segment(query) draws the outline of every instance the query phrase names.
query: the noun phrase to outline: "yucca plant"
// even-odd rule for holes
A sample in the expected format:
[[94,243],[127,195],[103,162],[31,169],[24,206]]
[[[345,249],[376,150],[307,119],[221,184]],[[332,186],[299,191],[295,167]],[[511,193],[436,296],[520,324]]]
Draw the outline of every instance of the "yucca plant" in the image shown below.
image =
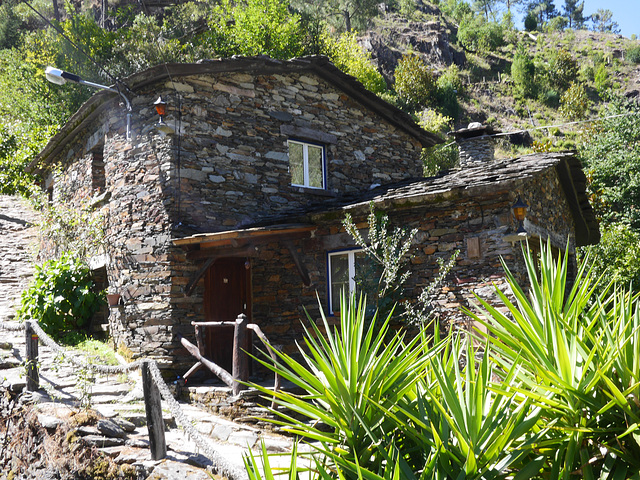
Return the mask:
[[[417,336],[407,343],[403,343],[404,333],[389,331],[390,316],[382,322],[365,321],[365,301],[361,298],[359,302],[352,298],[342,298],[340,325],[332,329],[323,312],[321,329],[310,318],[309,327],[305,327],[304,345],[299,346],[300,361],[282,352],[274,365],[263,363],[305,391],[302,396],[283,391],[275,393],[262,389],[266,393],[275,396],[276,403],[281,407],[278,411],[286,430],[301,436],[306,442],[315,442],[315,448],[327,458],[336,461],[335,470],[343,469],[347,478],[353,478],[348,469],[348,465],[357,465],[363,469],[380,474],[393,459],[392,454],[396,420],[389,417],[388,412],[393,411],[404,396],[413,391],[428,362],[441,349],[441,344],[429,346],[420,341],[424,336]],[[302,416],[305,420],[297,420],[295,416]],[[298,415],[289,415],[286,410]]]
[[640,375],[638,360],[640,341],[637,297],[610,285],[602,286],[603,278],[597,278],[584,262],[579,268],[572,287],[567,289],[568,252],[554,260],[551,246],[541,244],[539,271],[528,247],[523,248],[529,283],[529,296],[525,293],[507,267],[503,265],[516,302],[496,288],[508,311],[507,315],[478,297],[480,306],[477,312],[467,312],[478,322],[486,326],[487,332],[477,332],[495,351],[494,360],[504,373],[501,381],[492,386],[497,393],[517,392],[521,401],[531,401],[542,409],[541,425],[551,426],[537,447],[539,453],[547,457],[543,470],[544,478],[622,478],[627,478],[640,469],[640,453],[637,433],[640,405],[638,394]]

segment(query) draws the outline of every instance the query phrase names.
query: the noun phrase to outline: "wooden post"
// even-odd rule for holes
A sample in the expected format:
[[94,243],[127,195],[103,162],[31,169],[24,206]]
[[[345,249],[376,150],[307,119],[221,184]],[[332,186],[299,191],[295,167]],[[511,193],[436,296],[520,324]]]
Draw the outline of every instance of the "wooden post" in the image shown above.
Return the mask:
[[239,381],[248,381],[249,375],[249,364],[247,354],[241,350],[246,346],[248,320],[245,314],[241,314],[237,317],[234,332],[232,375],[234,380],[233,385],[233,395],[238,395],[240,391],[246,389]]
[[160,392],[151,374],[149,366],[149,361],[144,361],[141,368],[145,408],[151,455],[152,460],[159,460],[165,458],[167,451],[165,436],[165,430],[162,412]]
[[37,391],[39,387],[38,358],[38,337],[33,328],[30,321],[25,321],[25,328],[26,352],[26,391]]

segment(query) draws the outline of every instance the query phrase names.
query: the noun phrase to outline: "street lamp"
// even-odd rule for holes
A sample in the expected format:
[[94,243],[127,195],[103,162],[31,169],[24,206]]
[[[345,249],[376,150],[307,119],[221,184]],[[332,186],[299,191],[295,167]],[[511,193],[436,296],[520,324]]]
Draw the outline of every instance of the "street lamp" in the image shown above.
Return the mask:
[[119,94],[125,102],[127,110],[127,117],[126,136],[127,140],[131,140],[131,106],[130,102],[124,94],[120,90],[96,83],[84,80],[79,76],[54,67],[48,66],[45,70],[46,79],[52,83],[59,85],[64,85],[67,81],[92,87],[98,89],[105,90]]

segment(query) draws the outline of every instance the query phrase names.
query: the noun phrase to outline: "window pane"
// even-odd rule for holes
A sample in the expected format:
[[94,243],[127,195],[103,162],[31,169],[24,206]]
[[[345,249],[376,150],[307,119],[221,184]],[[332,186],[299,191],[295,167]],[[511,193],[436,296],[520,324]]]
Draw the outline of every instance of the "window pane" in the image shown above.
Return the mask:
[[323,151],[322,147],[309,145],[308,148],[309,176],[309,185],[307,186],[318,188],[323,188]]
[[330,265],[331,291],[331,307],[332,311],[338,311],[340,308],[340,296],[343,290],[347,295],[349,292],[349,277],[348,258],[347,253],[343,255],[333,255],[329,257]]
[[290,142],[289,145],[289,157],[291,177],[292,178],[291,183],[297,185],[304,185],[304,173],[303,150],[303,145],[298,143]]

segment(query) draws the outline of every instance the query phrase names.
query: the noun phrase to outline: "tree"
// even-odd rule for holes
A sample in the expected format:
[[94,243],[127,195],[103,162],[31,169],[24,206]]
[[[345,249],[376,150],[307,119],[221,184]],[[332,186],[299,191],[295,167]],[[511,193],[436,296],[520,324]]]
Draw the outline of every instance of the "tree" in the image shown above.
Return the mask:
[[473,9],[477,12],[481,12],[485,17],[486,20],[489,21],[491,20],[490,16],[493,17],[493,11],[496,5],[498,0],[475,0],[473,5]]
[[324,20],[339,31],[365,30],[368,26],[372,18],[378,15],[379,11],[378,6],[380,1],[374,0],[331,0],[310,2],[306,0],[293,0],[290,5],[298,11],[310,13],[314,17]]
[[245,3],[237,3],[230,0],[224,0],[214,9],[214,17],[210,24],[210,42],[212,47],[219,56],[225,57],[237,54],[248,55],[254,55],[265,54],[275,58],[286,59],[302,55],[305,35],[299,15],[290,13],[288,9],[288,3],[282,0],[249,0]]
[[522,44],[517,49],[511,69],[511,73],[515,87],[522,96],[531,98],[535,97],[537,88],[535,81],[535,65],[533,60]]
[[620,29],[618,23],[613,20],[613,13],[608,9],[598,9],[591,17],[593,24],[593,30],[595,31],[602,32],[619,33]]
[[569,21],[569,28],[574,28],[578,29],[583,26],[585,20],[583,15],[584,5],[584,0],[579,5],[578,2],[580,0],[565,0],[564,11]]

